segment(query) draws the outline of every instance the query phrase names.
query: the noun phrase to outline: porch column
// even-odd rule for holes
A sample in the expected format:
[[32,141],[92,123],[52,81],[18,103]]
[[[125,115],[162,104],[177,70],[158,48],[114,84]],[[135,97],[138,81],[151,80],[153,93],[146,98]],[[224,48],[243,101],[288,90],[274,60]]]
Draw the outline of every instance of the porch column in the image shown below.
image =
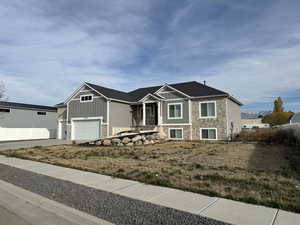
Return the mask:
[[143,102],[143,126],[147,125],[146,124],[146,103]]
[[160,120],[162,119],[161,114],[161,103],[159,102],[157,102],[157,106],[158,116],[158,125],[161,125],[162,121]]

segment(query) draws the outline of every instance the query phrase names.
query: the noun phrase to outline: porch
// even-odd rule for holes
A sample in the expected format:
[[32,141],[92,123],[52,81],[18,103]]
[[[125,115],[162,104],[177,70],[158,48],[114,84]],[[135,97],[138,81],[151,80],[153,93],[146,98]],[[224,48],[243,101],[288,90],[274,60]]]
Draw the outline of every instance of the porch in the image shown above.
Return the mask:
[[132,123],[133,127],[153,127],[161,125],[162,121],[161,110],[161,104],[158,100],[157,102],[144,102],[141,104],[132,106]]

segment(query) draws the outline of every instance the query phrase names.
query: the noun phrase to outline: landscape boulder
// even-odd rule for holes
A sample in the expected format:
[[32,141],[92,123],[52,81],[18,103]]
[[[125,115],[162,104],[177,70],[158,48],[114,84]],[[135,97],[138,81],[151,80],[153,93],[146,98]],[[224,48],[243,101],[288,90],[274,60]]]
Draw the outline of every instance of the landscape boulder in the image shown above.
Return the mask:
[[124,144],[128,144],[131,140],[130,138],[126,137],[125,136],[122,140],[123,145]]
[[133,146],[135,144],[131,142],[129,143],[127,143],[126,146]]
[[150,141],[151,140],[155,139],[155,136],[153,135],[148,135],[147,134],[146,139]]
[[102,141],[100,140],[98,141],[96,141],[95,145],[100,146],[102,145]]
[[111,140],[107,139],[103,141],[103,145],[106,146],[110,146],[112,144]]
[[121,140],[118,138],[113,138],[111,142],[112,142],[112,144],[117,146],[120,142],[121,144]]
[[148,145],[152,143],[150,142],[152,141],[146,140],[144,141],[144,145]]
[[142,138],[142,136],[139,135],[135,136],[133,139],[132,137],[132,142],[136,142],[141,140]]

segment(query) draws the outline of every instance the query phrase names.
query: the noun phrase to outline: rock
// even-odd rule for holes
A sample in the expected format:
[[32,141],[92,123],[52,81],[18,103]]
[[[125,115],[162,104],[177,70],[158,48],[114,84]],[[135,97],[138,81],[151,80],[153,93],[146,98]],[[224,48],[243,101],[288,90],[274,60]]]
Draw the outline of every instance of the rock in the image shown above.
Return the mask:
[[98,141],[95,143],[97,146],[101,146],[102,145],[102,141],[100,141],[102,140]]
[[136,142],[142,139],[142,136],[138,135],[136,136],[133,138],[132,137],[132,142]]
[[147,135],[146,138],[146,140],[150,140],[149,141],[153,139],[152,135]]
[[140,140],[137,141],[133,144],[138,145],[143,145],[143,142]]
[[112,144],[111,140],[107,139],[103,141],[103,145],[106,146],[110,146]]
[[120,143],[121,143],[121,140],[117,138],[113,138],[115,139],[111,139],[113,140],[111,141],[113,145],[117,145],[116,146]]
[[147,140],[146,139],[146,138],[143,134],[141,137],[142,142],[143,141]]
[[131,142],[129,143],[127,143],[126,146],[133,146],[133,143]]
[[145,140],[144,143],[144,145],[148,145],[152,143],[148,140]]
[[153,144],[156,142],[154,140],[150,140],[150,143]]
[[120,147],[121,147],[125,145],[121,142],[116,145]]
[[127,144],[132,140],[130,138],[126,137],[124,137],[122,141],[123,144]]
[[155,139],[162,139],[163,140],[167,138],[167,136],[163,133],[156,133],[155,135]]

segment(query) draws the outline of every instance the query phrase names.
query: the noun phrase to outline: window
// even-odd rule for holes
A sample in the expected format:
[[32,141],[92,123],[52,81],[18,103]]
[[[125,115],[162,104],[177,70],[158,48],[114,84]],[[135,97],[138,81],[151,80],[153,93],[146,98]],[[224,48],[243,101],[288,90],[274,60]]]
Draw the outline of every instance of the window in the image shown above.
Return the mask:
[[200,134],[201,140],[217,140],[217,129],[215,128],[201,128],[200,130]]
[[84,95],[80,96],[80,102],[92,102],[93,100],[93,95]]
[[182,119],[182,103],[169,103],[168,106],[168,119]]
[[170,128],[169,131],[169,139],[172,139],[179,140],[183,139],[183,128]]
[[46,115],[48,113],[44,112],[37,112],[37,115]]
[[199,108],[200,114],[200,118],[216,118],[216,102],[200,102],[200,110]]
[[10,109],[2,108],[0,108],[0,113],[3,113],[1,112],[6,113],[10,113]]

